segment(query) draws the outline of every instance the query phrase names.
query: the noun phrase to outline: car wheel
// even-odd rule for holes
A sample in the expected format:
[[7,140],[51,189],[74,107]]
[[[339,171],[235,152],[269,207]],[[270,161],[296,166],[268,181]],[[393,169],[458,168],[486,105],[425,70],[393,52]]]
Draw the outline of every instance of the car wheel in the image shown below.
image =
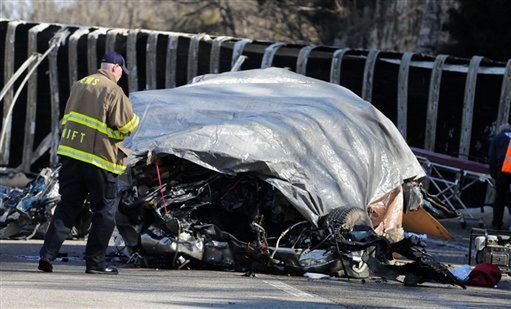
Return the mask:
[[[334,230],[337,235],[341,230],[350,231],[357,225],[364,225],[372,227],[371,221],[367,213],[362,209],[354,207],[349,207],[345,208],[338,208],[333,210],[326,216],[324,224],[327,227]],[[360,260],[356,261],[345,257],[344,259],[343,257],[346,273],[344,273],[344,269],[340,270],[338,274],[340,277],[345,276],[353,278],[364,279],[369,277],[370,273],[368,265],[364,261]],[[361,256],[366,253],[363,250],[357,253]]]
[[356,207],[343,207],[341,208],[337,208],[331,211],[326,217],[325,222],[326,226],[329,226],[337,230],[342,228],[344,230],[351,230],[357,225],[366,225],[372,227],[371,221],[366,211]]

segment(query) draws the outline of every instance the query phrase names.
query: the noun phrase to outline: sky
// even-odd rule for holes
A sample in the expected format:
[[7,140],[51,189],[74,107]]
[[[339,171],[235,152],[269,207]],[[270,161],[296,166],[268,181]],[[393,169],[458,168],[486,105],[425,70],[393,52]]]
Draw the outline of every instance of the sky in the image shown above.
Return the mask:
[[63,6],[75,2],[75,0],[0,0],[0,18],[19,19],[23,18],[23,11],[29,10],[33,7],[33,3],[38,2],[44,2],[53,1],[55,4]]

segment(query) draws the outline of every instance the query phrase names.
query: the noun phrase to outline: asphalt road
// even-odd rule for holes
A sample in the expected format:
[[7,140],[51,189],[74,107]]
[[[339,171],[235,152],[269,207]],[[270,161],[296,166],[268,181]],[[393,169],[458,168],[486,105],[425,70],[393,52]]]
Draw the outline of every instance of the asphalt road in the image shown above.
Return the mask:
[[[414,307],[424,307],[433,308],[444,307],[467,308],[476,307],[509,308],[511,301],[511,280],[507,277],[499,284],[498,288],[482,288],[470,287],[466,290],[456,287],[433,284],[417,287],[406,287],[398,282],[384,282],[377,280],[362,281],[341,279],[333,280],[326,279],[314,280],[302,277],[292,277],[257,274],[255,278],[242,277],[242,273],[209,271],[165,270],[122,268],[118,276],[93,275],[84,273],[84,263],[81,258],[84,247],[84,241],[67,241],[61,252],[69,253],[69,261],[55,263],[55,273],[43,273],[36,271],[38,251],[43,241],[37,240],[9,240],[0,242],[0,308],[77,308],[86,307],[117,308],[121,307],[140,308],[178,307],[183,308],[268,308],[379,307],[407,308]],[[451,246],[441,246],[434,250],[447,252],[455,251]]]

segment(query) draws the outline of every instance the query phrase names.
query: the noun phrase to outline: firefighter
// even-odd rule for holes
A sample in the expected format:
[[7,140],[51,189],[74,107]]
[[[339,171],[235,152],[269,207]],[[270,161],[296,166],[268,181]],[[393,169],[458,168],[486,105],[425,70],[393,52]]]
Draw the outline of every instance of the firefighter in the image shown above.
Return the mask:
[[85,250],[86,273],[101,274],[118,274],[117,269],[106,265],[105,256],[107,247],[115,225],[115,213],[119,200],[117,190],[117,177],[125,172],[128,152],[122,145],[125,136],[129,135],[138,127],[139,117],[133,113],[131,103],[117,84],[123,73],[128,74],[124,59],[121,55],[115,52],[108,52],[102,59],[101,66],[97,73],[83,78],[73,84],[62,121],[63,128],[57,153],[62,164],[59,177],[61,200],[56,209],[45,237],[44,243],[41,249],[38,269],[44,272],[53,272],[52,263],[56,258],[64,240],[68,238],[85,200],[88,196],[92,213],[91,227]]
[[507,198],[507,194],[511,181],[511,126],[508,124],[504,124],[499,127],[498,134],[492,139],[489,150],[489,162],[490,172],[495,181],[495,186],[496,194],[493,206],[493,216],[492,227],[498,230],[502,229],[503,223],[503,217],[505,205],[508,204],[508,208],[511,214],[511,207],[508,203]]

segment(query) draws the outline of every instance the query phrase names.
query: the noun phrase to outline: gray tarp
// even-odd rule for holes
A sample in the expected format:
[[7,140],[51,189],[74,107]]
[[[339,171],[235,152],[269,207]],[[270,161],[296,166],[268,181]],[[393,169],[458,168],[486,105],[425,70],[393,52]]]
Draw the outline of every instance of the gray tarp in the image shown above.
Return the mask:
[[[300,75],[284,69],[271,68],[201,76],[195,83],[178,88],[137,92],[131,94],[134,110],[141,118],[139,130],[124,144],[139,155],[147,151],[172,154],[221,173],[232,174],[244,172],[253,172],[275,187],[308,219],[316,224],[319,217],[329,213],[334,208],[350,206],[365,208],[372,201],[383,194],[390,192],[406,179],[424,177],[422,168],[394,125],[379,111],[346,88]],[[130,155],[130,164],[135,163],[138,159]]]

